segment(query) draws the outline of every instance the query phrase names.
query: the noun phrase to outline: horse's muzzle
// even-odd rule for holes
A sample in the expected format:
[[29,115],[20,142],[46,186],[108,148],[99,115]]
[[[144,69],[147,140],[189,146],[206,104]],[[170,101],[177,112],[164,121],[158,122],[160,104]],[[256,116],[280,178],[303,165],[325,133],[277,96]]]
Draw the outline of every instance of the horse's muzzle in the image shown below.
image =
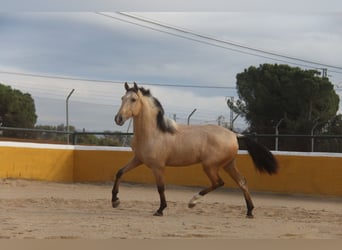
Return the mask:
[[116,118],[114,119],[117,125],[122,126],[124,123],[125,122],[122,116],[118,114],[114,117]]

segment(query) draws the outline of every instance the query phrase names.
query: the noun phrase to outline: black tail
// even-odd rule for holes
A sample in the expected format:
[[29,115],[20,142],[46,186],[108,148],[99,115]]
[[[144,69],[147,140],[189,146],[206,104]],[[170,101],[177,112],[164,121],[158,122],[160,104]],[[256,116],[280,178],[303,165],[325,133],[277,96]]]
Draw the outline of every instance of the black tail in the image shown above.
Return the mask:
[[242,136],[238,138],[244,139],[245,144],[247,148],[248,152],[252,159],[256,168],[261,172],[266,172],[271,175],[277,173],[278,169],[278,165],[277,161],[272,153],[264,146],[260,144],[254,140],[250,138],[245,136]]

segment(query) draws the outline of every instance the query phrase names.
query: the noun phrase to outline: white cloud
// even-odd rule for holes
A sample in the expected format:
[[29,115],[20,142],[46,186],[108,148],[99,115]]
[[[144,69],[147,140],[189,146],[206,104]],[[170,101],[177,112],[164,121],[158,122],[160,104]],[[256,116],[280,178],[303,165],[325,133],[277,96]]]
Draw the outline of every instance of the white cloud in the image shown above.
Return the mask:
[[[5,71],[24,72],[118,81],[136,81],[140,83],[181,84],[235,87],[235,75],[251,65],[257,66],[262,63],[275,61],[231,51],[172,36],[101,16],[93,13],[17,13],[0,15],[0,29],[2,36],[0,40],[0,70]],[[245,12],[211,13],[144,13],[137,14],[180,27],[219,38],[283,54],[340,66],[342,65],[342,36],[341,15],[332,13],[322,14],[304,12],[300,13]],[[64,115],[65,98],[72,88],[77,89],[70,100],[71,121],[78,127],[93,130],[110,129],[113,125],[112,118],[119,104],[123,89],[121,85],[113,83],[88,82],[24,77],[0,73],[0,81],[31,93],[37,100],[37,110],[40,121],[64,122]],[[214,122],[217,117],[222,114],[228,117],[229,112],[224,100],[225,96],[236,95],[234,90],[224,90],[159,87],[154,86],[150,89],[162,103],[168,115],[176,114],[184,122],[188,114],[195,108],[199,109],[192,118],[194,122],[197,120]],[[327,71],[334,84],[342,84],[342,74]]]
[[293,11],[294,9],[297,11],[336,11],[336,9],[341,9],[341,4],[339,0],[330,0],[328,4],[322,3],[322,1],[316,0],[286,1],[260,0],[241,0],[237,1],[217,0],[189,0],[185,1],[181,0],[161,0],[157,1],[153,0],[99,0],[95,1],[91,0],[52,0],[48,1],[36,0],[28,0],[24,1],[18,0],[2,0],[2,4],[5,11],[99,11],[109,9],[119,11],[205,11],[281,11]]

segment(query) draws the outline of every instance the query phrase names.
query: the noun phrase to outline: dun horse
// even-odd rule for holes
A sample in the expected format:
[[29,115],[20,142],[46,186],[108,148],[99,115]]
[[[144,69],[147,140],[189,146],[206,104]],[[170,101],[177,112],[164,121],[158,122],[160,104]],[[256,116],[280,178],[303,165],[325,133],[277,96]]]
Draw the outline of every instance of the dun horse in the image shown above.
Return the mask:
[[165,117],[163,108],[159,101],[151,95],[150,91],[142,87],[138,87],[136,83],[131,88],[125,83],[126,94],[122,98],[122,104],[115,118],[116,124],[123,125],[129,118],[133,117],[134,131],[134,136],[131,147],[132,147],[134,154],[133,158],[123,167],[117,172],[115,181],[112,192],[112,206],[117,207],[120,202],[118,196],[120,180],[123,174],[143,164],[149,167],[152,171],[155,177],[158,191],[160,198],[160,208],[153,214],[156,216],[163,216],[163,211],[167,206],[165,195],[164,172],[165,166],[183,166],[197,163],[201,163],[204,171],[210,180],[211,186],[202,190],[190,200],[188,206],[191,208],[195,206],[199,199],[208,193],[224,185],[223,181],[219,175],[219,169],[222,168],[231,176],[243,192],[247,207],[247,217],[253,217],[252,211],[254,207],[250,195],[247,185],[246,179],[241,175],[236,167],[235,159],[238,152],[238,142],[237,137],[241,137],[245,140],[245,144],[257,170],[271,174],[276,173],[278,168],[277,161],[269,150],[251,139],[237,134],[225,128],[215,125],[196,125],[192,126],[176,124],[176,122]]

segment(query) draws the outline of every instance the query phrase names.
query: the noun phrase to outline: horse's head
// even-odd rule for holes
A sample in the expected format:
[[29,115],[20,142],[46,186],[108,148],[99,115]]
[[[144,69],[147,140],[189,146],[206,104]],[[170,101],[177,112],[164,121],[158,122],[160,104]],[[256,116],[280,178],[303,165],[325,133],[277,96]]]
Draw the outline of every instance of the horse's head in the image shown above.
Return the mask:
[[131,89],[128,85],[126,81],[125,85],[126,93],[121,99],[122,99],[122,103],[120,108],[114,119],[117,125],[118,125],[122,126],[125,122],[126,120],[139,114],[141,107],[141,94],[139,89],[136,83],[134,81],[134,85]]

